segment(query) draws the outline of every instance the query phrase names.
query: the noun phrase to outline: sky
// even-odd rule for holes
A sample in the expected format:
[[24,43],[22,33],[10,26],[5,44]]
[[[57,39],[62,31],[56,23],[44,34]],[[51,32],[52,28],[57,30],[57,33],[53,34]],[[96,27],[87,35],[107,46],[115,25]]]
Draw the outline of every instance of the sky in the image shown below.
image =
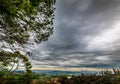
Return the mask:
[[91,68],[109,68],[118,67],[120,64],[120,13],[120,0],[57,0],[56,5],[55,15],[54,24],[54,31],[53,35],[51,35],[48,41],[42,43],[33,50],[33,56],[31,57],[31,61],[33,65],[34,68],[40,68],[53,69],[58,68],[56,69],[65,68],[78,68],[87,67],[84,69]]

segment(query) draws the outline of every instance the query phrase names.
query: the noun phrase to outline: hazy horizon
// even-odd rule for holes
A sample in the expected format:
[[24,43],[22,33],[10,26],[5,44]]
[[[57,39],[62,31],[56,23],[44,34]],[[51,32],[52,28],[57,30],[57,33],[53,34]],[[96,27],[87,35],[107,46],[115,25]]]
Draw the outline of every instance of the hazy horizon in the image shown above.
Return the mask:
[[56,5],[55,15],[54,26],[54,30],[53,35],[51,35],[48,41],[42,43],[33,50],[33,56],[31,57],[30,58],[33,65],[33,68],[41,68],[52,66],[56,68],[64,68],[68,67],[73,68],[80,67],[97,68],[108,68],[119,67],[120,63],[119,64],[120,58],[120,35],[119,37],[120,29],[120,0],[57,0]]

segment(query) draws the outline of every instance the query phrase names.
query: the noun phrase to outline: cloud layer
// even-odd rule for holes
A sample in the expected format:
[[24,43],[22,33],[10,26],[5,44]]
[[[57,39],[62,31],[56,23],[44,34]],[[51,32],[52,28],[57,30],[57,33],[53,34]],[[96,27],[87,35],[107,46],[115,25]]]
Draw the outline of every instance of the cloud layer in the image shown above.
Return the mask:
[[120,35],[119,37],[120,29],[120,0],[57,0],[56,6],[54,26],[55,26],[54,31],[54,33],[47,42],[41,44],[34,50],[33,51],[33,55],[31,58],[35,68],[35,66],[39,67],[46,66],[50,66],[71,67],[115,67],[119,66],[120,56],[119,58],[120,52]]

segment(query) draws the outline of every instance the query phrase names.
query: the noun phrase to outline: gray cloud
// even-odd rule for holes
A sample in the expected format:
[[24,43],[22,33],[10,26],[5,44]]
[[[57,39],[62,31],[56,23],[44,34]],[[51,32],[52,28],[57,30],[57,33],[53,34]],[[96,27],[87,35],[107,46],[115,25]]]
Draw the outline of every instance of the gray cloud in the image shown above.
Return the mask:
[[117,28],[120,27],[120,16],[119,18],[120,10],[120,0],[57,0],[56,7],[57,8],[55,12],[56,16],[55,15],[54,27],[55,25],[54,33],[47,42],[40,44],[40,46],[36,48],[33,52],[32,60],[37,61],[37,63],[34,62],[33,64],[40,65],[40,66],[44,65],[49,66],[70,66],[74,67],[77,66],[98,67],[113,67],[114,65],[118,66],[119,65],[120,57],[119,58],[120,52],[119,54],[120,48],[120,36],[119,38],[120,29]]

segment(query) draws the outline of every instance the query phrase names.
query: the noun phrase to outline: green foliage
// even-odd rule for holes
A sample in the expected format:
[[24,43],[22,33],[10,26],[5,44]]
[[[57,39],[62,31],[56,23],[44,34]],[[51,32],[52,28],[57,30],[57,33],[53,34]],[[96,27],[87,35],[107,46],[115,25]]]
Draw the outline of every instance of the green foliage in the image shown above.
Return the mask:
[[53,26],[53,19],[54,13],[53,15],[54,9],[54,0],[1,0],[0,7],[0,26],[1,26],[0,28],[2,35],[0,35],[1,39],[0,40],[2,41],[6,41],[8,43],[12,44],[16,42],[19,44],[23,44],[27,43],[28,40],[30,35],[29,34],[30,32],[35,33],[35,37],[34,39],[36,43],[39,43],[43,41],[46,41],[52,32]]
[[[48,40],[48,38],[53,32],[53,26],[54,8],[55,0],[0,0],[0,43],[0,62],[2,62],[2,65],[5,67],[11,66],[11,64],[20,62],[19,61],[19,59],[22,59],[25,65],[26,71],[30,73],[31,73],[30,68],[32,67],[26,56],[29,56],[28,52],[24,49],[25,45],[25,44],[29,44],[29,45],[43,42],[44,41]],[[10,52],[4,51],[6,50],[4,49],[8,49],[13,52]],[[23,55],[21,52],[21,51],[24,53]],[[31,38],[32,36],[32,40],[30,40]]]
[[[32,66],[27,57],[21,54],[20,53],[19,51],[13,52],[15,53],[5,51],[1,51],[0,54],[0,62],[2,66],[1,69],[3,70],[0,70],[5,72],[5,73],[13,71],[13,68],[15,70],[19,67],[16,65],[14,64],[19,64],[19,60],[22,60],[23,64],[24,63],[26,71],[28,72],[26,73],[30,73],[31,72],[30,69]],[[16,68],[14,67],[16,66]],[[8,68],[10,69],[7,69]]]
[[[105,73],[104,75],[100,74],[99,75],[93,74],[90,75],[89,73],[89,75],[85,74],[85,75],[83,74],[78,76],[72,75],[74,76],[68,75],[57,75],[41,74],[34,73],[28,74],[23,73],[25,72],[19,73],[13,73],[9,75],[6,77],[4,77],[0,75],[0,84],[120,84],[120,77],[119,73],[118,75],[116,70],[120,70],[118,69],[114,69],[116,73],[116,74],[109,73],[109,75],[107,72],[109,71],[104,71],[101,73]],[[2,73],[1,71],[0,74]],[[70,78],[68,77],[71,76]]]

